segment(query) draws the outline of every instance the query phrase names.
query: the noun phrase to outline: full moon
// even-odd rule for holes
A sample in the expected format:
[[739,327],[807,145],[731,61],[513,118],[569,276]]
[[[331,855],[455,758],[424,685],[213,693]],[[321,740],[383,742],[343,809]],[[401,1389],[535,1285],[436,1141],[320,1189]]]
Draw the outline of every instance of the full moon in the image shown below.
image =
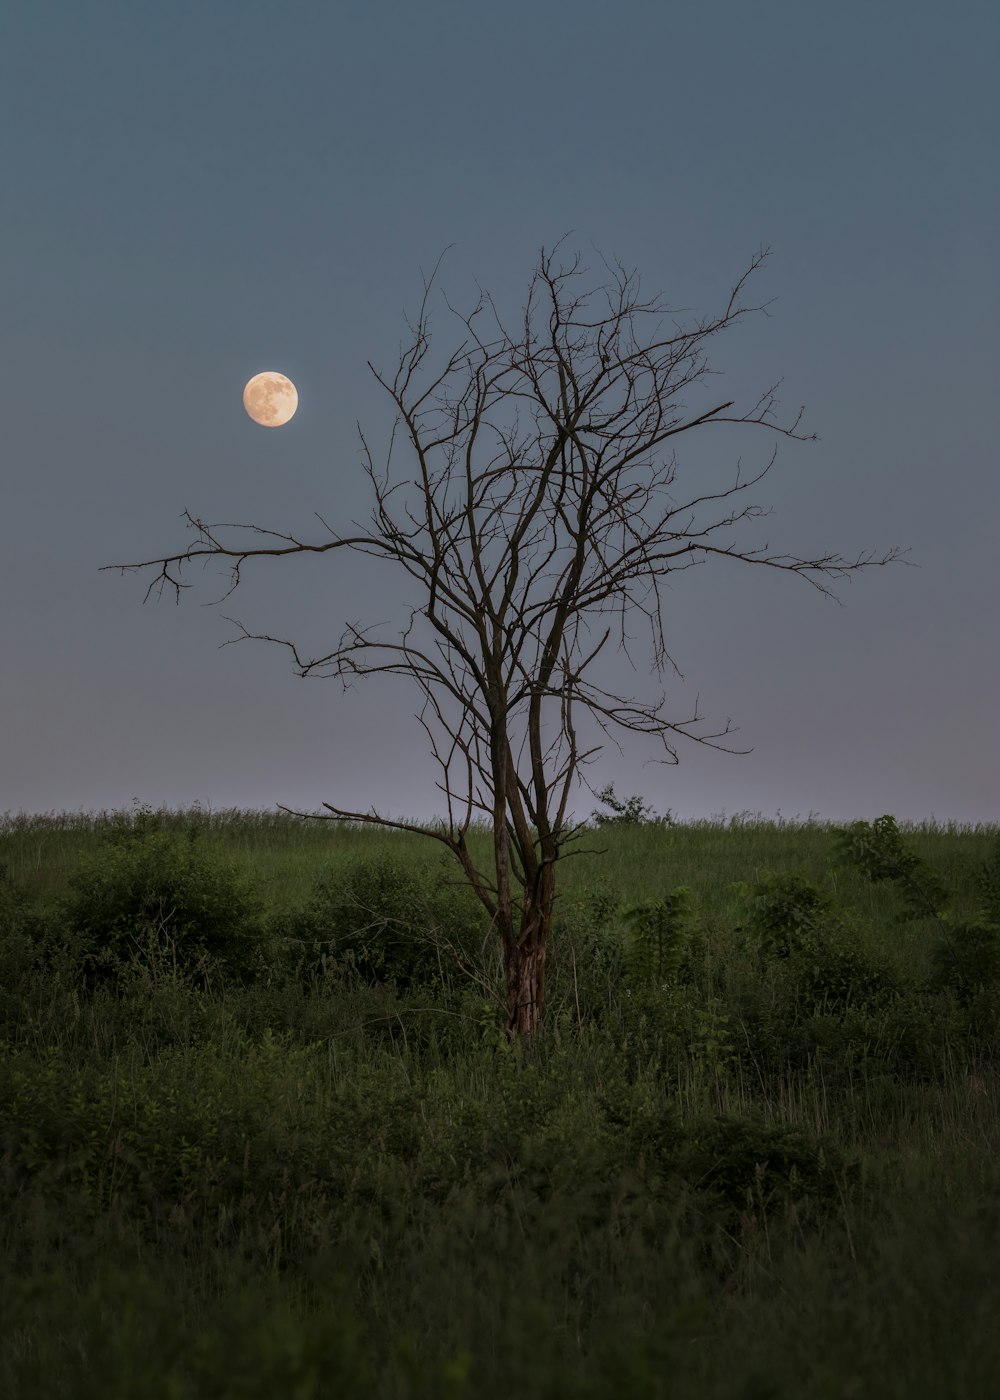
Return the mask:
[[243,392],[243,403],[248,416],[260,426],[277,427],[286,424],[295,414],[298,403],[298,393],[290,379],[278,372],[266,371],[253,376],[246,385]]

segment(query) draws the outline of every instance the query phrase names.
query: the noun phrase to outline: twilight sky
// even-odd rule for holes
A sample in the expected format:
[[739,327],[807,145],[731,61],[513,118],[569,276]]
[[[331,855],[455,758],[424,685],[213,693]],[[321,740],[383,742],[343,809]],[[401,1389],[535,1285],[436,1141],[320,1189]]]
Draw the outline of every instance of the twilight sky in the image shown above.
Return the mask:
[[[475,306],[478,280],[514,322],[542,246],[581,251],[590,288],[608,280],[598,253],[639,272],[642,292],[696,315],[716,312],[762,243],[773,250],[749,297],[776,303],[710,343],[712,390],[746,408],[780,376],[782,409],[821,437],[815,445],[779,440],[778,460],[751,498],[773,512],[732,539],[802,556],[910,549],[909,561],[830,582],[843,608],[795,576],[718,558],[674,577],[666,591],[668,646],[685,679],[664,676],[673,720],[703,714],[707,733],[733,721],[732,756],[677,738],[679,766],[644,765],[663,750],[627,735],[585,771],[594,789],[610,782],[683,820],[746,811],[800,818],[996,821],[1000,818],[997,426],[1000,210],[996,172],[1000,14],[994,4],[912,0],[563,2],[206,0],[23,0],[0,11],[0,342],[4,390],[0,498],[0,814],[155,806],[351,808],[424,819],[442,811],[414,690],[404,680],[370,680],[345,695],[335,679],[299,679],[282,649],[248,641],[218,650],[235,632],[222,616],[329,651],[346,620],[391,621],[409,598],[397,575],[345,551],[302,561],[260,560],[225,605],[222,566],[188,569],[190,592],[141,605],[148,579],[98,567],[178,551],[191,542],[180,512],[323,538],[315,511],[337,525],[367,521],[371,504],[355,421],[384,456],[395,409],[365,362],[392,376],[427,274],[450,243],[437,285],[461,311]],[[765,460],[773,439],[756,430],[723,427],[679,439],[678,491],[710,472],[716,490]],[[253,426],[240,402],[244,382],[262,368],[289,374],[301,396],[296,419],[277,431]],[[641,699],[659,693],[639,644],[634,675],[619,654],[602,674]],[[432,304],[432,358],[441,364],[463,339],[439,292]],[[597,805],[583,788],[578,816]]]

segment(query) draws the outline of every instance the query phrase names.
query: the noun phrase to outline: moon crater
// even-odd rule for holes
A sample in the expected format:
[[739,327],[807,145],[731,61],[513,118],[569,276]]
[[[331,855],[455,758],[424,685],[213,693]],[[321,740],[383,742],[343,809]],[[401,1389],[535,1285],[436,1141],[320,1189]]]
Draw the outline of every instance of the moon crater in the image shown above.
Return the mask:
[[292,381],[282,374],[274,371],[265,371],[253,376],[246,385],[243,392],[243,402],[246,412],[253,421],[262,426],[277,427],[286,424],[295,414],[298,404],[298,393]]

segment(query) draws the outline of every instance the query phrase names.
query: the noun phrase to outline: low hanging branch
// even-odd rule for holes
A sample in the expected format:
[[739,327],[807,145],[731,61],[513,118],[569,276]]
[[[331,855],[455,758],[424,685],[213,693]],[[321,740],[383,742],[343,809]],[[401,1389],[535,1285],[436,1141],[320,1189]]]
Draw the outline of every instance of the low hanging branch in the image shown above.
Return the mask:
[[[640,303],[637,279],[616,262],[603,315],[587,312],[593,294],[573,295],[580,257],[567,269],[555,268],[556,247],[540,256],[516,338],[505,329],[491,297],[483,293],[468,317],[453,310],[467,333],[442,370],[422,387],[417,381],[430,350],[428,300],[438,269],[425,284],[419,319],[391,382],[368,365],[395,404],[396,417],[384,468],[380,473],[359,424],[364,463],[374,494],[370,533],[341,535],[317,515],[328,537],[316,544],[254,525],[210,524],[184,513],[197,538],[180,554],[107,568],[156,571],[145,594],[171,586],[179,602],[184,566],[198,559],[230,560],[230,596],[248,559],[324,553],[345,548],[382,559],[409,575],[405,596],[418,598],[399,637],[382,641],[360,623],[348,624],[332,652],[306,659],[293,642],[239,628],[239,637],[286,646],[300,676],[406,676],[423,695],[419,717],[440,772],[448,818],[435,828],[324,805],[329,817],[421,833],[450,849],[499,932],[507,973],[507,1034],[533,1033],[543,1021],[546,948],[554,914],[557,863],[583,828],[566,817],[570,792],[602,744],[580,747],[576,724],[582,715],[612,738],[614,729],[652,735],[676,764],[673,733],[733,753],[714,741],[731,733],[691,734],[700,716],[673,722],[664,717],[665,696],[646,703],[602,689],[587,674],[615,630],[629,663],[627,620],[638,612],[650,626],[653,671],[661,677],[667,663],[660,586],[667,575],[717,556],[795,573],[832,598],[823,580],[900,559],[898,547],[882,556],[800,558],[722,543],[718,533],[768,512],[755,505],[722,512],[712,507],[754,487],[774,465],[777,445],[759,474],[715,492],[701,492],[678,506],[669,495],[678,471],[674,440],[685,433],[742,424],[802,442],[816,438],[776,419],[776,384],[742,414],[730,399],[695,412],[686,399],[709,373],[705,350],[709,339],[763,307],[742,304],[747,283],[768,255],[757,253],[720,313],[664,338],[640,341],[636,324],[667,312],[658,300]],[[465,842],[474,813],[483,813],[493,827],[492,871],[478,869]],[[390,471],[399,428],[406,440],[407,474],[392,483]],[[476,321],[487,309],[498,334],[483,339]],[[252,539],[239,545],[219,531],[245,531]],[[532,426],[521,431],[521,409],[529,412]]]

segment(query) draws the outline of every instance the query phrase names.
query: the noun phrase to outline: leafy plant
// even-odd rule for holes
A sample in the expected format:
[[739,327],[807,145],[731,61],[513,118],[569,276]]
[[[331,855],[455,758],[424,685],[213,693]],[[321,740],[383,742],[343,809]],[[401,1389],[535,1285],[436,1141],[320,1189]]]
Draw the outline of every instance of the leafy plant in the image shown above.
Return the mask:
[[192,820],[179,832],[161,830],[149,808],[142,808],[133,821],[118,814],[101,836],[101,848],[70,878],[70,894],[62,899],[61,912],[80,971],[89,985],[118,979],[127,967],[136,967],[154,976],[165,966],[203,983],[213,965],[238,978],[251,978],[266,966],[267,942],[262,919],[262,902],[238,868],[205,851],[200,845],[201,827]]
[[874,963],[857,946],[853,935],[836,908],[832,897],[798,874],[765,870],[756,883],[734,882],[734,887],[752,900],[750,920],[745,929],[760,956],[777,960],[796,981],[798,1010],[842,1011],[850,1004],[876,1004],[892,997],[898,988],[890,968]]
[[16,986],[22,975],[32,964],[34,951],[28,925],[31,917],[28,899],[22,890],[12,881],[4,864],[0,862],[0,985]]
[[985,862],[979,871],[975,873],[974,878],[985,902],[982,917],[985,922],[1000,924],[1000,836],[998,836],[990,859]]
[[626,970],[641,984],[667,985],[676,982],[687,948],[687,934],[684,923],[693,893],[689,887],[678,887],[658,900],[649,899],[624,911],[621,917],[631,933],[625,953]]
[[702,1192],[718,1201],[726,1217],[734,1222],[745,1212],[765,1217],[788,1203],[808,1204],[825,1212],[836,1212],[842,1205],[843,1183],[859,1179],[860,1163],[848,1160],[830,1138],[815,1138],[809,1133],[780,1124],[768,1125],[753,1120],[723,1116],[694,1123],[687,1129],[687,1140],[678,1155],[678,1163],[685,1177]]
[[1000,839],[992,856],[975,878],[986,904],[973,920],[958,919],[944,907],[953,895],[919,857],[905,848],[893,816],[886,814],[869,824],[861,820],[837,832],[838,864],[853,864],[864,871],[874,882],[891,881],[899,887],[907,907],[896,918],[897,925],[929,916],[935,920],[940,935],[931,950],[932,969],[931,989],[952,988],[965,1006],[979,989],[1000,985]]
[[469,971],[481,951],[484,931],[484,913],[469,891],[434,880],[427,871],[384,857],[354,861],[346,870],[319,878],[308,903],[294,923],[295,938],[303,950],[300,967],[309,976],[335,966],[368,984],[393,982],[401,992],[418,985],[436,985]]
[[800,875],[765,869],[757,882],[736,881],[730,887],[752,902],[749,923],[739,929],[749,934],[749,942],[762,953],[782,960],[814,944],[817,932],[839,923],[832,898]]
[[712,998],[708,1003],[700,1006],[687,1006],[686,1011],[686,1026],[688,1037],[685,1048],[693,1063],[714,1073],[719,1072],[736,1059],[732,1018],[729,1011]]
[[553,1009],[563,1005],[572,1021],[602,1023],[613,991],[620,981],[623,957],[622,942],[615,929],[621,902],[620,893],[612,887],[607,877],[603,875],[595,885],[587,887],[560,908],[553,938],[549,963],[549,1004]]
[[837,829],[835,836],[836,864],[852,864],[866,873],[873,882],[892,881],[899,886],[908,908],[897,916],[897,924],[929,916],[938,919],[950,893],[921,859],[905,849],[893,815],[887,814],[870,823],[859,821],[846,828]]
[[966,1007],[980,989],[997,987],[1000,983],[1000,925],[980,919],[949,922],[947,936],[939,939],[931,949],[932,973],[929,984],[933,989],[950,988],[954,990],[961,1005]]
[[662,824],[668,827],[674,823],[669,811],[663,818],[657,817],[651,806],[645,803],[639,795],[634,795],[623,802],[615,796],[613,784],[609,784],[599,792],[595,794],[598,800],[612,809],[612,814],[593,811],[591,816],[598,827],[653,825]]

